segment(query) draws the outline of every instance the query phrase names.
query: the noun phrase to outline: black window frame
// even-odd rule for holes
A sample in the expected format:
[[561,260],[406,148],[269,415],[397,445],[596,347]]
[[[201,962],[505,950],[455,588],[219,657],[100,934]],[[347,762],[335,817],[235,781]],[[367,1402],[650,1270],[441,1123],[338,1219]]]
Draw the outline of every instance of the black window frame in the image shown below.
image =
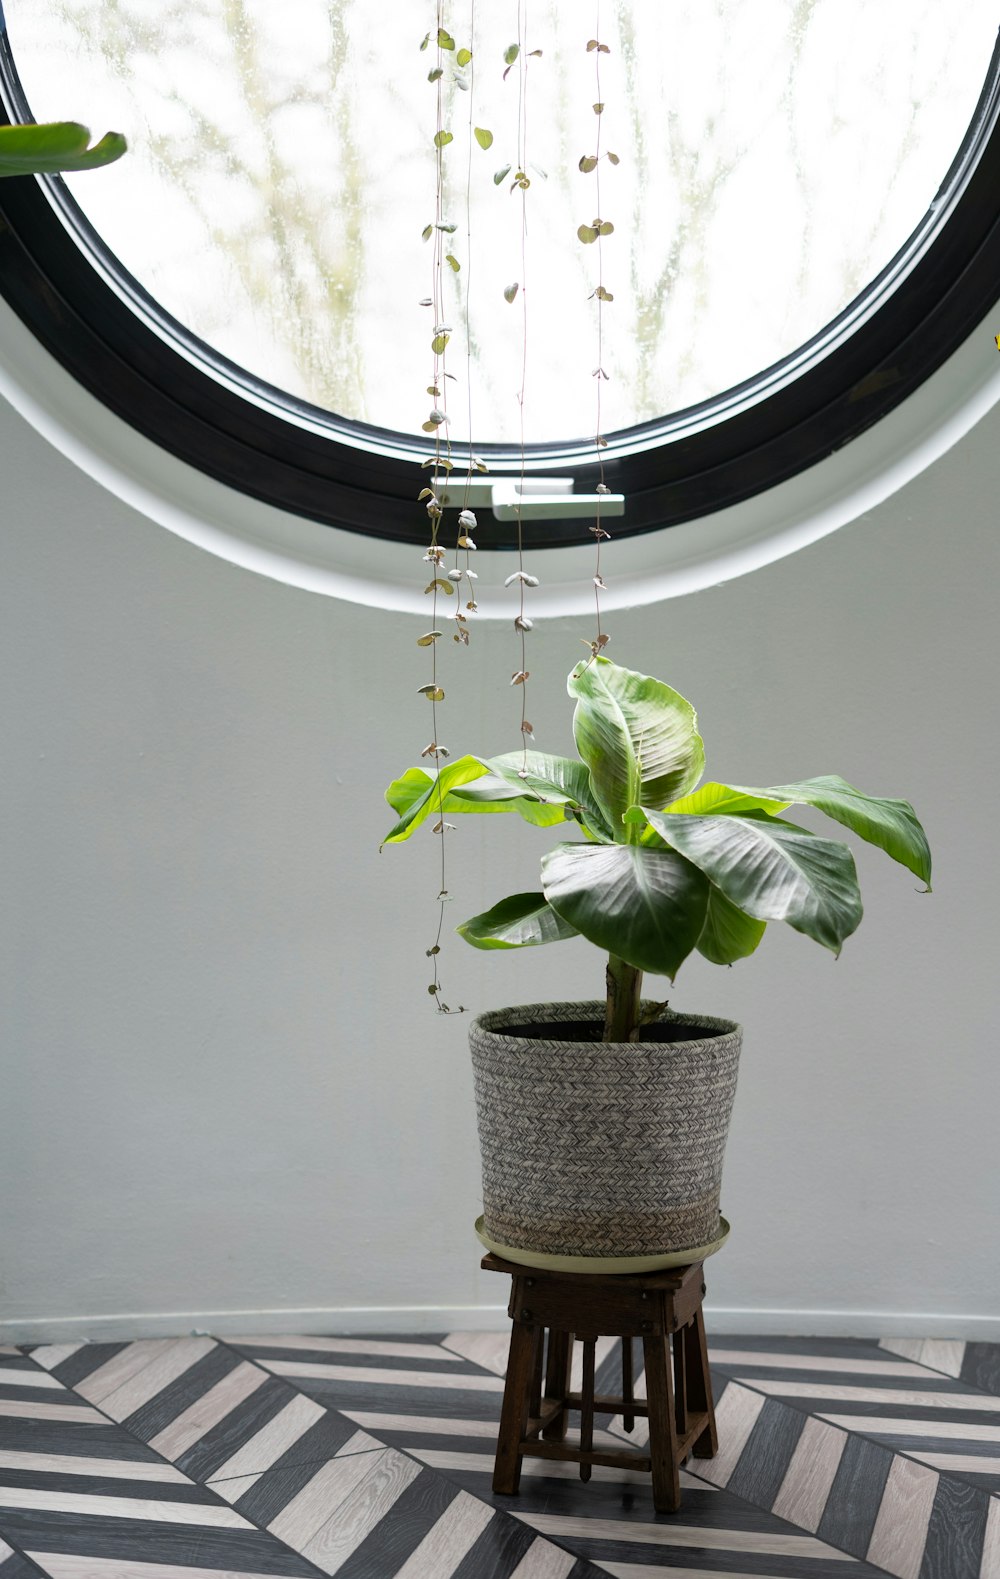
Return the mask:
[[[423,544],[427,527],[414,501],[427,442],[338,417],[278,390],[219,355],[166,313],[116,259],[77,207],[60,177],[15,177],[0,181],[0,293],[45,348],[112,412],[170,453],[237,491],[312,521],[385,540]],[[922,384],[980,324],[996,300],[1000,281],[1000,46],[997,42],[973,121],[931,208],[910,239],[860,297],[809,343],[744,384],[663,420],[610,434],[603,458],[607,485],[626,494],[626,515],[613,524],[619,538],[688,522],[751,498],[813,466],[870,428]],[[593,490],[595,456],[593,439],[526,447],[529,473],[572,476],[581,492]],[[32,119],[0,13],[0,120],[17,123]],[[529,538],[535,547],[571,546],[586,540],[579,520],[531,521]],[[493,474],[510,475],[520,469],[520,450],[487,443],[477,448]],[[512,548],[511,530],[482,512],[478,537],[481,548]]]

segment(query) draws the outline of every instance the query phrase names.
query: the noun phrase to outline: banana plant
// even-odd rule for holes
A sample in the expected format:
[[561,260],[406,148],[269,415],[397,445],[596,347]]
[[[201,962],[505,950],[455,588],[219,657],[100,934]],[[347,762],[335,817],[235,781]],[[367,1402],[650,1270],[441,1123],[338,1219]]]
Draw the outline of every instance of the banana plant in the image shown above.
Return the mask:
[[119,133],[108,132],[94,145],[90,146],[91,133],[87,127],[75,122],[0,126],[0,177],[75,172],[102,167],[120,158],[127,149],[126,139]]
[[762,788],[703,781],[704,751],[693,706],[667,684],[597,656],[580,663],[569,675],[568,690],[576,700],[573,726],[579,761],[531,751],[488,758],[466,756],[431,773],[411,768],[385,794],[398,819],[384,843],[404,842],[431,815],[438,825],[452,814],[512,812],[541,827],[571,824],[578,837],[560,842],[541,859],[541,891],[513,894],[456,929],[470,944],[483,949],[521,948],[582,936],[608,954],[605,1042],[636,1040],[642,1027],[641,988],[643,972],[673,977],[693,950],[714,963],[727,966],[755,952],[769,921],[782,921],[837,954],[863,918],[854,858],[846,843],[816,835],[783,816],[794,804],[815,808],[911,870],[930,890],[931,856],[925,833],[908,801],[866,795],[835,774]]

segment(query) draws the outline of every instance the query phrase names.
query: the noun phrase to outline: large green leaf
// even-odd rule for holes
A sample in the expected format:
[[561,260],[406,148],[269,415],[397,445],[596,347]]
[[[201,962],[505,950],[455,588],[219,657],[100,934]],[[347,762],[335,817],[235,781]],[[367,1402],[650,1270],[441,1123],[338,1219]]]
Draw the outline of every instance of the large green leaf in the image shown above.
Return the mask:
[[535,826],[547,828],[568,822],[578,825],[576,817],[572,815],[566,805],[553,803],[522,796],[513,800],[508,804],[527,822]]
[[735,906],[757,920],[781,920],[839,954],[843,940],[857,928],[863,913],[853,856],[844,844],[819,838],[798,827],[765,815],[704,817],[666,814],[643,807],[648,819],[669,845],[701,869]]
[[827,775],[763,790],[737,790],[747,796],[777,796],[789,804],[797,803],[813,806],[888,854],[930,886],[931,854],[925,833],[911,805],[906,800],[872,797],[858,790],[837,775]]
[[[549,827],[561,824],[566,820],[564,805],[545,802],[525,793],[523,787],[516,788],[497,776],[487,772],[484,765],[482,776],[472,781],[457,785],[444,794],[444,814],[483,814],[516,812],[535,826]],[[400,818],[420,801],[428,806],[423,815],[438,811],[439,796],[429,793],[435,786],[434,776],[419,768],[410,768],[386,790],[385,799]]]
[[703,930],[708,902],[709,883],[696,867],[670,850],[657,850],[617,844],[561,844],[541,859],[542,881],[546,899],[562,918],[596,945],[644,971],[674,977],[679,966],[696,945]]
[[534,751],[507,753],[487,760],[492,772],[501,775],[510,785],[528,789],[548,799],[575,807],[581,811],[588,826],[599,839],[611,840],[614,836],[594,795],[589,772],[585,764],[579,760]]
[[736,907],[718,888],[711,886],[705,924],[697,945],[698,951],[713,963],[727,966],[753,953],[766,930],[766,922],[752,918]]
[[745,791],[707,780],[691,793],[673,802],[664,809],[672,814],[706,815],[711,814],[737,814],[760,810],[775,814],[787,809],[792,801],[774,798],[771,792]]
[[587,770],[578,760],[530,750],[509,752],[487,759],[490,770],[521,788],[525,786],[563,801],[580,803],[580,796],[589,793]]
[[577,935],[576,929],[553,910],[541,892],[510,896],[487,911],[468,920],[457,927],[458,933],[474,946],[483,949],[505,949],[532,946],[563,940]]
[[387,788],[384,798],[391,808],[398,816],[402,816],[414,803],[422,797],[433,782],[432,776],[421,768],[410,768]]
[[683,697],[656,679],[622,668],[599,656],[580,664],[569,676],[568,690],[578,700],[573,722],[578,752],[588,768],[595,793],[617,840],[623,839],[621,816],[636,802],[659,810],[694,788],[704,768],[703,742],[697,732],[695,711]]
[[446,810],[458,812],[486,814],[515,812],[528,822],[541,827],[549,827],[561,824],[566,820],[565,803],[544,800],[526,792],[523,785],[516,787],[497,775],[489,772],[481,778],[452,792],[446,802]]
[[[454,791],[454,797],[466,801],[470,808],[495,809],[506,810],[516,800],[523,797],[525,793],[524,787],[517,788],[487,769],[481,778],[461,786]],[[560,806],[560,818],[562,815],[562,807]]]
[[119,133],[107,133],[94,147],[89,147],[90,133],[88,128],[74,121],[44,124],[0,127],[0,176],[82,171],[106,165],[118,159],[126,152],[126,139]]
[[450,790],[483,776],[487,771],[484,764],[472,756],[465,756],[445,766],[436,777],[427,776],[427,786],[418,794],[411,797],[411,792],[417,785],[416,777],[423,770],[411,769],[399,780],[394,781],[386,793],[386,799],[399,816],[399,820],[383,841],[383,845],[405,841],[431,813],[440,814],[441,807]]

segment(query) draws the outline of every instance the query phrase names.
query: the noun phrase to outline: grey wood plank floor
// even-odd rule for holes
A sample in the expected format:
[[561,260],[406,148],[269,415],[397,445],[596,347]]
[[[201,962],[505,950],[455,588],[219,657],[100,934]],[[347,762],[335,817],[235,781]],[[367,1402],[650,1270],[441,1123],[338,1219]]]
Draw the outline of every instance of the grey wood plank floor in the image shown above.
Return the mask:
[[[685,1469],[682,1509],[674,1516],[654,1514],[646,1474],[598,1468],[587,1485],[567,1463],[527,1462],[517,1498],[493,1496],[491,1473],[506,1354],[505,1334],[453,1333],[432,1337],[249,1336],[237,1341],[204,1337],[0,1348],[0,1579],[251,1579],[257,1575],[359,1579],[678,1579],[868,1579],[1000,1579],[1000,1346],[929,1340],[724,1339],[711,1346],[720,1435],[720,1454]],[[610,1341],[599,1348],[598,1391],[619,1387],[619,1350]],[[643,1423],[628,1435],[619,1417],[596,1421],[600,1441],[642,1444]]]

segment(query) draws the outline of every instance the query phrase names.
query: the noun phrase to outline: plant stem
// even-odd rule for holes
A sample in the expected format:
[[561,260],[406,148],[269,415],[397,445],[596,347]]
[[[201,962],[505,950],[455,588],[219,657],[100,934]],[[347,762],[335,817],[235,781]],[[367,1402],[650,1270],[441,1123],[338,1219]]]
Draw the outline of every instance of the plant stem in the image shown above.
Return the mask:
[[609,955],[606,975],[607,987],[607,1007],[603,1042],[625,1042],[637,1040],[641,1017],[640,1008],[642,980],[642,971],[613,955]]

